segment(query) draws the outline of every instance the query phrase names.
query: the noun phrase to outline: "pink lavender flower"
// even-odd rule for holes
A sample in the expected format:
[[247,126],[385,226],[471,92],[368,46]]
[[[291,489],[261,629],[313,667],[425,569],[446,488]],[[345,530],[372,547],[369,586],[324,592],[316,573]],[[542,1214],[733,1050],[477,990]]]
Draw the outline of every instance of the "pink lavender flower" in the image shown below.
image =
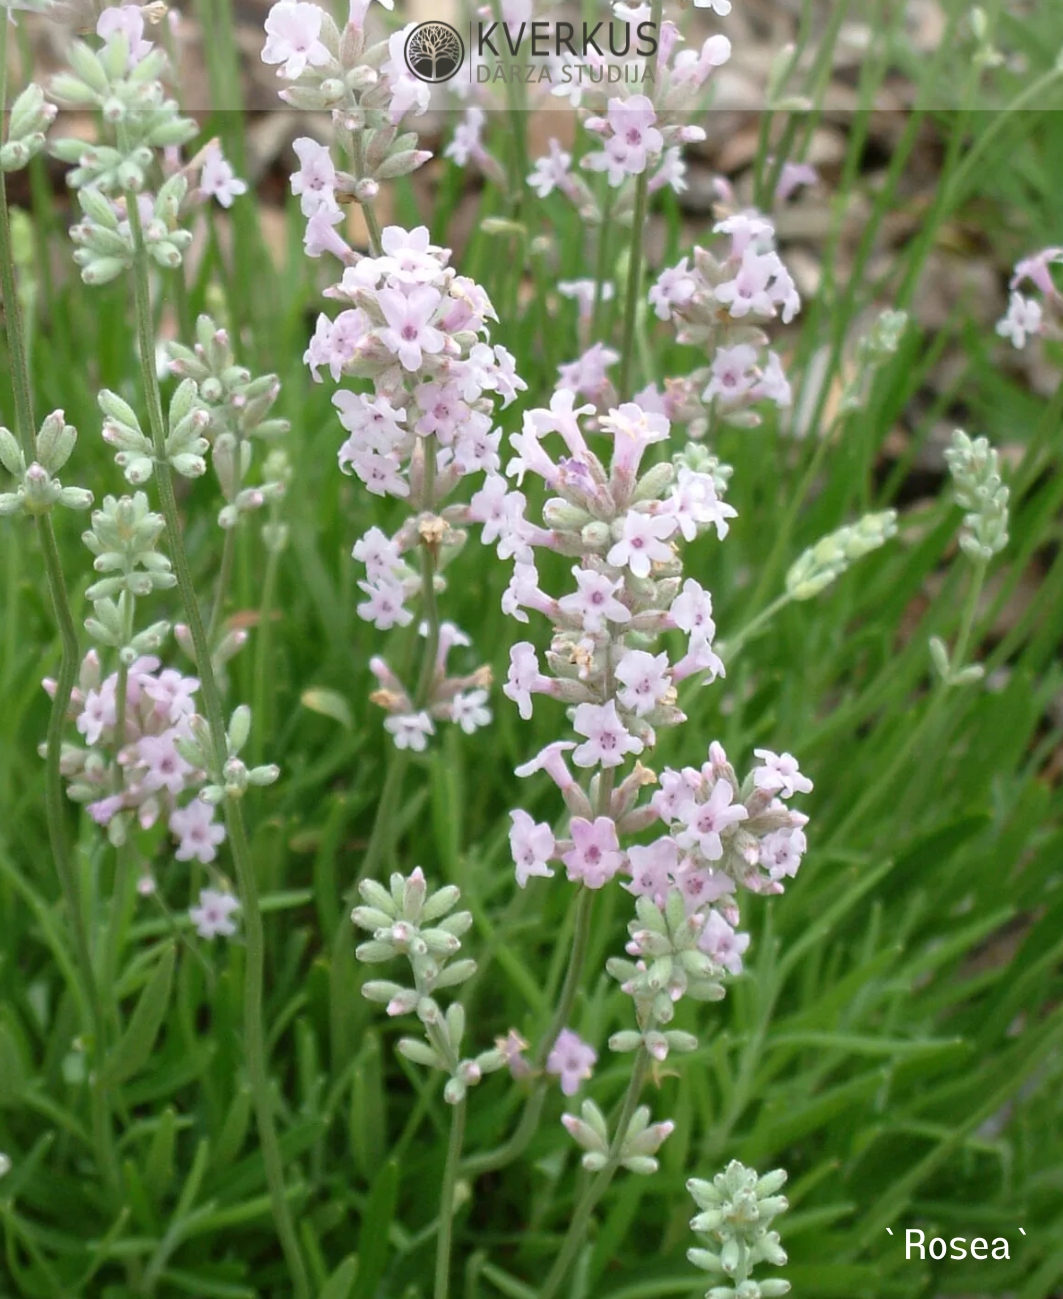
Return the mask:
[[762,759],[763,765],[754,769],[754,784],[756,788],[772,792],[779,792],[785,798],[792,797],[796,792],[807,793],[813,789],[812,781],[800,773],[796,758],[790,753],[777,754],[769,750],[759,748],[754,750],[754,755]]
[[232,917],[234,912],[238,910],[240,905],[238,899],[230,893],[217,891],[212,889],[203,889],[199,895],[199,905],[189,909],[189,915],[200,937],[211,941],[218,936],[230,937],[236,933],[236,924]]
[[292,81],[298,79],[307,67],[322,67],[330,61],[328,49],[320,39],[323,12],[317,5],[299,0],[281,0],[271,8],[265,22],[267,40],[261,55],[262,60],[268,64],[280,64],[277,75]]
[[779,203],[786,202],[799,187],[815,184],[819,179],[819,174],[815,167],[801,161],[797,163],[786,161],[781,169],[775,192],[775,200]]
[[699,937],[698,948],[734,976],[740,974],[743,967],[742,957],[750,944],[750,935],[746,933],[737,933],[721,914],[715,910],[709,910],[708,917]]
[[761,840],[759,851],[761,864],[767,869],[772,880],[778,880],[796,875],[807,847],[805,835],[800,828],[784,828],[767,835]]
[[577,591],[563,597],[557,602],[560,610],[579,619],[584,631],[601,633],[607,620],[616,623],[627,623],[631,617],[631,611],[617,599],[617,592],[623,589],[623,580],[610,578],[606,573],[593,569],[587,569],[576,566],[571,570],[577,582]]
[[613,98],[609,100],[606,119],[590,118],[586,124],[589,130],[611,131],[603,153],[592,153],[585,158],[585,165],[594,170],[607,170],[610,186],[619,186],[627,175],[637,175],[646,170],[650,158],[660,154],[664,143],[663,136],[656,126],[657,116],[650,99],[646,95],[637,94],[627,99]]
[[151,791],[165,789],[175,795],[180,794],[185,787],[186,779],[192,772],[192,767],[176,750],[174,742],[176,734],[173,730],[157,736],[145,735],[137,743],[137,761],[146,768],[142,781],[144,788]]
[[180,861],[198,860],[205,865],[215,860],[217,846],[224,841],[226,834],[224,826],[214,823],[214,808],[197,798],[184,807],[175,809],[171,814],[168,822],[170,831],[179,838],[180,842],[175,852],[176,859]]
[[143,59],[153,48],[153,43],[143,39],[144,27],[144,18],[139,5],[129,4],[106,8],[101,12],[96,25],[96,33],[108,46],[119,33],[126,35],[129,47],[129,66],[133,67]]
[[536,824],[525,810],[518,809],[511,812],[512,825],[509,836],[511,851],[515,865],[517,883],[523,890],[531,877],[552,877],[554,872],[547,864],[555,852],[555,841],[550,826],[545,823]]
[[620,765],[628,753],[635,754],[642,752],[644,744],[626,729],[618,716],[615,701],[609,700],[605,705],[581,704],[576,708],[573,724],[576,733],[585,737],[585,742],[574,751],[573,760],[577,765],[584,768],[599,765],[608,768]]
[[530,642],[519,642],[511,646],[509,676],[502,692],[517,705],[522,719],[529,720],[532,715],[531,694],[549,692],[553,686],[552,680],[541,673],[535,648]]
[[570,179],[569,172],[572,160],[571,154],[563,150],[556,139],[551,138],[549,142],[550,154],[535,161],[533,172],[527,177],[527,182],[540,198],[545,199],[556,188],[563,190],[569,187]]
[[339,210],[335,195],[336,172],[329,148],[310,137],[300,137],[294,141],[292,147],[300,162],[300,169],[291,175],[290,182],[293,195],[299,197],[301,211],[304,216],[311,217],[320,212],[334,212]]
[[695,291],[696,283],[688,268],[688,258],[684,257],[675,267],[667,268],[662,272],[649,292],[649,300],[660,320],[671,320],[673,306],[689,302]]
[[570,1096],[575,1094],[581,1081],[589,1080],[598,1057],[593,1048],[582,1040],[572,1029],[564,1028],[560,1033],[547,1059],[546,1071],[560,1078],[563,1094]]
[[642,650],[627,650],[615,669],[615,677],[622,685],[617,696],[622,705],[640,716],[650,713],[663,701],[672,688],[669,673],[669,662],[667,653],[654,655]]
[[619,353],[601,343],[597,343],[585,352],[574,362],[558,366],[559,387],[565,388],[593,400],[599,396],[608,381],[607,369],[620,360]]
[[405,370],[416,371],[422,366],[423,352],[434,354],[441,352],[444,346],[444,334],[429,323],[441,301],[441,295],[435,288],[426,286],[412,290],[407,297],[393,289],[381,289],[378,295],[378,301],[389,326],[380,332],[380,338],[390,352],[397,354]]
[[577,783],[568,770],[563,753],[576,749],[575,743],[570,741],[556,741],[548,745],[533,758],[515,769],[515,774],[523,779],[544,770],[563,792],[576,788]]
[[718,349],[711,364],[712,379],[702,395],[707,403],[717,397],[724,403],[733,403],[751,391],[758,377],[755,368],[758,358],[757,349],[747,344],[740,344],[730,348],[722,347]]
[[236,177],[232,166],[225,158],[219,145],[215,144],[208,149],[204,157],[200,178],[200,189],[206,194],[216,199],[223,208],[231,207],[235,197],[241,196],[248,191],[246,182]]
[[395,626],[406,626],[412,621],[413,615],[405,606],[405,591],[403,585],[389,576],[382,576],[375,580],[358,582],[359,587],[369,598],[357,606],[358,616],[372,623],[380,630],[388,630]]
[[1049,268],[1050,265],[1063,263],[1063,248],[1048,247],[1030,257],[1020,260],[1015,266],[1010,285],[1011,290],[1017,289],[1022,282],[1027,279],[1048,297],[1059,296],[1059,292],[1056,287]]
[[465,112],[464,120],[456,127],[452,141],[444,151],[444,156],[452,159],[458,166],[465,167],[471,159],[479,163],[486,157],[482,142],[482,132],[485,120],[484,109],[471,105]]
[[621,536],[608,552],[608,562],[617,567],[628,567],[634,576],[641,578],[648,578],[653,563],[668,563],[673,557],[673,550],[666,542],[676,530],[676,519],[663,515],[654,515],[632,510],[623,519]]
[[627,852],[632,881],[622,886],[636,896],[647,896],[654,900],[664,901],[677,868],[678,850],[674,839],[670,835],[659,838],[649,845],[637,845],[629,848]]
[[688,806],[683,817],[685,827],[676,838],[680,848],[696,848],[707,861],[717,861],[723,856],[722,831],[748,817],[748,813],[744,805],[733,805],[734,792],[728,780],[719,780],[714,788],[708,800],[703,803]]
[[600,816],[593,821],[574,816],[570,822],[569,831],[573,841],[573,848],[562,856],[569,880],[581,882],[591,889],[598,889],[615,876],[624,864],[624,855],[619,849],[615,823],[610,817]]
[[319,258],[327,252],[345,264],[353,263],[355,256],[351,248],[335,228],[344,222],[344,214],[338,207],[332,210],[322,205],[308,218],[304,238],[304,251],[309,258]]

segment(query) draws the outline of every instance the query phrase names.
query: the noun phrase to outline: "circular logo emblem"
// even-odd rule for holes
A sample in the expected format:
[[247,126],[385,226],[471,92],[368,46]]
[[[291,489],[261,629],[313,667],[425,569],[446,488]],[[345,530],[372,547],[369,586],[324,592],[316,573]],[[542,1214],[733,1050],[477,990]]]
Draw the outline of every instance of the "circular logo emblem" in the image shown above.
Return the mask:
[[435,84],[446,82],[456,74],[462,63],[465,55],[464,43],[458,31],[447,23],[439,21],[428,21],[419,24],[411,31],[406,41],[404,53],[406,65],[413,76],[424,82]]

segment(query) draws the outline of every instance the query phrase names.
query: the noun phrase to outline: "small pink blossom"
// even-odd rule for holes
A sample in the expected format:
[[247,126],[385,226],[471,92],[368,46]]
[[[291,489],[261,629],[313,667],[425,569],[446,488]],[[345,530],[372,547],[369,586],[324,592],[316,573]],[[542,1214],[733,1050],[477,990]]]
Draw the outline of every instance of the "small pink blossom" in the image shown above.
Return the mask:
[[518,809],[511,812],[512,825],[509,836],[511,851],[515,865],[517,883],[523,890],[531,877],[552,877],[554,872],[547,864],[555,851],[555,840],[550,827],[546,822],[536,824],[526,811]]
[[743,805],[733,803],[734,792],[728,780],[719,780],[706,802],[686,807],[684,814],[685,828],[680,832],[677,841],[681,848],[696,848],[707,861],[717,861],[723,856],[722,831],[748,817],[748,812]]
[[636,510],[632,510],[624,517],[621,537],[608,552],[608,562],[615,567],[628,567],[636,577],[645,578],[649,576],[653,563],[669,563],[673,557],[673,548],[666,543],[676,530],[676,520],[666,515],[652,515]]
[[323,11],[317,5],[299,0],[281,0],[271,8],[265,22],[267,40],[261,55],[263,62],[270,64],[281,64],[276,75],[291,80],[298,80],[307,66],[322,67],[330,61],[329,51],[319,38]]
[[546,1071],[560,1078],[562,1092],[570,1097],[578,1090],[580,1082],[590,1078],[597,1059],[597,1053],[572,1030],[567,1028],[561,1030],[547,1060]]
[[236,177],[233,167],[225,158],[219,145],[215,144],[208,149],[204,158],[200,178],[200,189],[206,194],[214,198],[224,208],[230,208],[235,198],[248,192],[246,182]]
[[627,650],[616,667],[615,675],[622,688],[617,692],[620,703],[641,717],[650,713],[663,701],[671,688],[667,652],[654,655],[642,650]]
[[740,974],[743,967],[742,957],[750,943],[750,935],[746,933],[737,933],[718,911],[711,910],[699,936],[698,948],[734,976]]
[[636,754],[642,752],[644,746],[641,740],[631,735],[620,721],[614,700],[609,700],[605,705],[581,704],[576,708],[573,725],[576,732],[585,737],[585,742],[574,751],[573,760],[577,766],[585,768],[597,765],[608,768],[620,765],[627,754]]
[[515,773],[518,777],[525,778],[541,771],[545,771],[563,793],[575,787],[577,783],[570,773],[563,755],[577,746],[571,741],[556,741],[548,745],[533,758],[515,769]]
[[204,888],[199,895],[199,905],[189,909],[189,915],[200,937],[211,941],[218,936],[230,937],[236,933],[236,925],[232,917],[233,913],[239,909],[240,903],[232,894]]
[[144,18],[139,5],[127,4],[103,9],[97,21],[96,34],[109,46],[115,37],[120,33],[126,36],[129,48],[129,68],[135,67],[153,48],[153,43],[143,39],[144,27]]
[[636,896],[647,896],[654,900],[666,898],[677,864],[678,850],[674,839],[670,835],[660,837],[649,845],[636,845],[627,850],[632,882],[622,886]]
[[573,842],[573,848],[562,856],[569,880],[581,882],[591,889],[598,889],[615,876],[624,864],[624,855],[619,849],[615,823],[607,816],[598,816],[593,823],[579,816],[571,819],[569,829]]
[[623,582],[597,570],[574,566],[571,571],[576,579],[577,591],[564,596],[558,602],[559,608],[564,612],[580,619],[584,631],[592,633],[603,632],[606,620],[616,623],[627,623],[631,617],[631,611],[617,599],[617,593],[623,589]]
[[226,833],[223,825],[214,823],[214,808],[198,799],[194,799],[186,807],[174,809],[169,818],[169,829],[181,840],[174,854],[178,861],[198,860],[206,865],[215,859],[217,846],[225,840]]
[[761,758],[764,765],[757,767],[754,771],[754,784],[756,788],[772,792],[780,792],[783,798],[792,797],[796,792],[805,793],[812,792],[813,782],[799,772],[797,759],[790,753],[777,754],[769,750],[759,748],[754,750],[755,756]]
[[310,137],[300,137],[294,141],[292,147],[300,162],[300,170],[292,174],[290,180],[293,195],[299,197],[301,211],[304,216],[310,217],[321,211],[332,212],[339,211],[335,196],[336,171],[329,148]]
[[441,301],[441,294],[434,288],[428,285],[413,289],[408,297],[393,289],[379,290],[378,301],[389,327],[380,331],[381,340],[390,352],[397,355],[403,367],[410,372],[421,368],[424,353],[437,354],[443,350],[445,341],[443,334],[429,323]]
[[572,160],[571,154],[563,150],[556,139],[551,138],[549,142],[550,154],[535,161],[533,172],[527,177],[527,182],[540,198],[545,199],[556,187],[566,192],[572,187],[569,172]]
[[658,318],[662,320],[671,320],[673,308],[688,303],[696,290],[696,283],[688,266],[688,260],[685,256],[675,267],[668,268],[661,273],[656,282],[651,288],[648,296]]

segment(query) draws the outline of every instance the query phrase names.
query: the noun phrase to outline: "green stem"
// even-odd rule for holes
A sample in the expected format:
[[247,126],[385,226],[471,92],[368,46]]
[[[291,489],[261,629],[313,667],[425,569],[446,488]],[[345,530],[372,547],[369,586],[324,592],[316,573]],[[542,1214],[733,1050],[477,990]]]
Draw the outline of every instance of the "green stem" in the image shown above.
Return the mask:
[[236,541],[237,525],[225,530],[222,556],[217,585],[207,636],[208,645],[213,648],[217,646],[218,638],[223,618],[226,598],[231,581],[236,549]]
[[[519,222],[528,170],[526,130],[523,117],[524,109],[523,82],[518,78],[507,77],[505,81],[507,108],[513,139],[513,148],[511,156],[509,205],[511,218]],[[501,26],[505,22],[501,0],[492,0],[493,17]]]
[[978,559],[973,562],[973,569],[961,619],[960,629],[951,659],[951,669],[954,676],[962,670],[974,625],[983,588],[987,568],[986,561]]
[[619,1166],[622,1147],[627,1130],[637,1105],[649,1062],[649,1055],[644,1046],[639,1049],[605,1165],[587,1185],[577,1204],[560,1252],[539,1295],[539,1299],[551,1299],[558,1291],[578,1253],[585,1243],[591,1215],[608,1188]]
[[609,220],[612,207],[612,190],[607,186],[602,206],[601,222],[599,228],[595,280],[595,290],[591,328],[592,340],[600,337],[602,322],[602,310],[604,302],[604,287],[608,274]]
[[[373,200],[364,200],[359,203],[368,229],[370,249],[373,256],[378,257],[382,255],[382,233]],[[353,168],[356,179],[364,179],[366,174],[363,139],[361,132],[354,132],[353,137]]]
[[[648,166],[637,177],[628,270],[619,379],[619,391],[622,402],[630,400],[633,386],[632,377],[636,324],[639,307],[644,232],[648,195],[649,171]],[[664,0],[653,0],[650,23],[660,32]]]
[[736,657],[747,640],[766,624],[783,608],[792,602],[792,595],[784,592],[747,623],[734,637],[727,640],[725,644],[719,647],[722,656],[729,663]]
[[[268,556],[258,620],[258,632],[254,668],[252,716],[258,720],[251,739],[251,749],[253,764],[258,766],[262,762],[264,735],[268,732],[272,708],[267,707],[267,682],[272,679],[269,672],[270,628],[273,602],[280,552],[271,548]],[[278,521],[277,514],[274,506],[271,521],[275,527]]]
[[[310,1283],[285,1193],[283,1162],[276,1131],[267,1068],[263,1016],[264,932],[257,885],[240,806],[233,798],[226,798],[223,810],[240,893],[245,932],[246,956],[244,999],[244,1035],[247,1066],[273,1215],[297,1299],[310,1299]],[[147,258],[135,195],[127,194],[127,208],[134,245],[134,294],[141,366],[155,455],[155,471],[175,576],[195,649],[197,670],[216,763],[224,762],[227,751],[227,734],[221,699],[212,668],[210,650],[184,546],[170,465],[165,450],[166,435],[160,389],[153,361],[154,345]]]
[[[91,1094],[94,1133],[101,1170],[112,1192],[118,1192],[119,1182],[107,1094],[100,1080],[106,1028],[76,874],[68,850],[64,828],[66,811],[60,767],[63,731],[78,670],[79,646],[51,517],[45,513],[37,518],[49,592],[61,642],[61,659],[48,723],[45,768],[45,805],[50,848],[70,919],[77,962],[80,968],[93,1043],[93,1063]],[[28,461],[35,460],[35,424],[30,381],[16,280],[9,211],[4,173],[0,170],[0,278],[14,398],[17,435]],[[0,14],[0,118],[6,113],[9,21],[6,14]]]
[[463,1097],[452,1109],[450,1134],[447,1157],[441,1189],[435,1272],[434,1299],[447,1299],[449,1290],[450,1263],[453,1232],[453,1220],[455,1191],[460,1163],[466,1116],[466,1101]]
[[[427,627],[422,664],[414,700],[414,710],[424,709],[429,701],[436,674],[436,659],[439,641],[440,622],[435,590],[435,577],[437,569],[437,552],[435,543],[422,537],[422,599],[424,610],[424,619]],[[421,504],[426,511],[432,511],[435,480],[435,460],[434,443],[425,438],[421,443],[424,453],[424,485]]]
[[537,1131],[548,1087],[547,1080],[542,1076],[548,1056],[560,1032],[568,1023],[580,986],[587,953],[595,894],[593,890],[582,888],[576,900],[576,916],[571,953],[561,995],[547,1031],[540,1040],[532,1064],[533,1070],[538,1076],[527,1099],[518,1125],[511,1137],[499,1147],[467,1159],[462,1172],[471,1177],[506,1166],[521,1155]]

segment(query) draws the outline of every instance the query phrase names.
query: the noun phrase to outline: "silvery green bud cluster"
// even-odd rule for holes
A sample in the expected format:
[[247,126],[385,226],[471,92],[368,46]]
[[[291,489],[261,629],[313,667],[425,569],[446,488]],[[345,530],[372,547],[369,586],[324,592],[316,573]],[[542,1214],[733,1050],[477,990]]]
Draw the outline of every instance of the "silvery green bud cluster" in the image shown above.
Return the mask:
[[118,650],[121,662],[130,667],[139,657],[159,650],[170,632],[170,624],[165,621],[156,622],[141,632],[134,634],[134,599],[127,590],[123,590],[116,600],[106,597],[95,600],[93,605],[94,615],[86,619],[84,625],[90,636],[96,643]]
[[983,436],[973,440],[963,430],[955,430],[951,445],[944,454],[953,481],[955,502],[966,512],[959,540],[960,547],[974,562],[985,563],[1007,546],[1008,506],[1009,493],[1000,476],[998,454]]
[[[79,189],[78,198],[85,218],[70,229],[71,237],[78,246],[73,258],[80,267],[83,281],[91,286],[98,286],[109,282],[132,266],[135,254],[135,240],[124,200],[112,201],[96,188],[87,184]],[[176,173],[162,187],[156,196],[144,195],[137,198],[139,220],[143,242],[149,256],[163,269],[173,269],[181,265],[183,255],[191,243],[192,233],[178,227],[181,205],[187,193],[187,178],[181,173]]]
[[98,52],[79,40],[72,42],[68,52],[70,70],[59,73],[51,80],[51,94],[65,107],[99,110],[104,123],[116,130],[116,147],[86,144],[83,140],[66,139],[53,142],[49,150],[60,160],[77,165],[70,182],[75,188],[89,184],[106,193],[144,190],[156,150],[185,144],[199,132],[195,121],[180,116],[178,103],[167,98],[160,79],[167,66],[166,54],[156,46],[130,67],[130,42],[125,32],[114,32]]
[[[206,470],[205,454],[210,445],[203,435],[211,417],[198,398],[195,382],[186,380],[179,385],[170,402],[167,435],[164,443],[167,461],[176,472],[190,478],[201,476]],[[103,439],[116,449],[115,462],[131,484],[140,485],[151,479],[154,468],[154,445],[143,432],[134,409],[114,392],[105,389],[98,395],[98,403],[104,415]]]
[[226,329],[220,329],[208,315],[200,315],[196,325],[197,341],[193,349],[176,343],[169,346],[172,372],[196,383],[200,400],[209,414],[210,425],[204,430],[212,445],[212,462],[226,502],[217,520],[224,529],[234,527],[242,514],[283,498],[290,475],[286,459],[266,458],[266,480],[258,486],[245,486],[253,458],[252,438],[272,439],[290,431],[289,420],[267,417],[281,389],[276,374],[253,377],[245,367],[236,364]]
[[946,686],[959,687],[974,683],[983,679],[985,672],[983,665],[976,663],[969,664],[957,670],[952,666],[948,649],[941,639],[935,636],[930,638],[929,647],[932,662],[941,679]]
[[170,589],[176,582],[168,557],[157,553],[155,547],[165,527],[164,517],[149,510],[148,497],[140,491],[133,496],[105,497],[102,508],[93,512],[90,529],[81,536],[84,543],[96,557],[93,566],[98,573],[113,574],[96,582],[85,592],[91,601],[114,596],[125,590],[134,596],[146,596],[154,590]]
[[719,980],[724,970],[697,946],[705,918],[697,912],[688,916],[685,898],[680,888],[671,888],[663,910],[647,895],[636,899],[636,918],[627,927],[632,940],[627,950],[640,958],[635,962],[610,957],[606,970],[621,983],[623,991],[634,998],[642,1033],[618,1033],[609,1041],[613,1050],[626,1051],[643,1044],[658,1061],[667,1057],[668,1050],[689,1051],[698,1045],[689,1033],[657,1032],[656,1025],[672,1022],[675,1003],[685,995],[701,1001],[718,1001],[726,994]]
[[58,112],[55,106],[47,102],[40,87],[32,83],[16,98],[10,112],[7,140],[0,147],[0,171],[10,172],[22,169],[43,149],[45,142],[45,133]]
[[64,487],[57,475],[72,454],[77,438],[76,428],[65,423],[63,410],[56,410],[46,417],[35,439],[35,459],[27,465],[24,454],[13,434],[6,428],[0,426],[0,461],[10,474],[20,480],[14,492],[0,493],[0,516],[23,512],[32,516],[48,513],[55,505],[78,510],[89,509],[94,498],[90,490],[74,487]]
[[897,350],[909,319],[904,311],[884,310],[869,332],[860,339],[857,345],[855,373],[847,385],[841,398],[840,409],[842,413],[850,413],[862,407],[866,402],[875,373]]
[[279,778],[280,770],[276,763],[250,768],[238,757],[250,737],[251,711],[247,705],[240,705],[233,711],[226,737],[226,754],[221,763],[214,746],[209,725],[204,718],[195,715],[189,719],[189,735],[175,741],[175,746],[182,757],[194,767],[207,773],[209,783],[204,786],[199,796],[203,802],[213,805],[221,804],[226,798],[235,800],[243,797],[248,788],[270,785]]
[[673,455],[672,462],[677,472],[684,467],[694,472],[707,475],[712,478],[716,492],[721,497],[725,496],[734,471],[733,466],[722,462],[704,443],[697,441],[689,441],[682,449]]
[[785,584],[787,593],[792,599],[800,601],[812,598],[846,572],[853,562],[881,546],[897,533],[897,513],[893,509],[866,515],[855,524],[843,527],[823,538],[803,553],[788,570]]
[[200,399],[210,414],[209,437],[227,431],[241,438],[256,436],[267,440],[290,432],[290,422],[285,419],[271,419],[267,416],[279,393],[280,384],[276,374],[253,377],[247,368],[237,364],[231,346],[228,331],[218,327],[210,315],[202,314],[196,321],[196,343],[192,349],[178,343],[168,343],[171,372],[184,379],[191,379],[197,384]]
[[[676,1125],[669,1120],[650,1125],[650,1109],[640,1105],[631,1117],[615,1158],[616,1165],[640,1175],[652,1175],[658,1170],[658,1162],[654,1156]],[[599,1172],[610,1163],[610,1144],[607,1123],[599,1108],[589,1099],[582,1102],[580,1118],[567,1113],[562,1116],[562,1122],[568,1132],[585,1152],[581,1160],[583,1167],[591,1172]]]
[[371,980],[361,990],[369,1000],[385,1005],[389,1016],[416,1013],[424,1026],[426,1040],[402,1038],[397,1047],[409,1060],[450,1074],[443,1093],[448,1103],[456,1104],[464,1098],[467,1088],[505,1064],[505,1058],[497,1048],[467,1059],[460,1056],[465,1024],[464,1010],[459,1003],[452,1003],[444,1014],[432,994],[463,983],[475,974],[476,962],[470,959],[452,960],[461,949],[460,938],[473,923],[468,911],[453,912],[461,894],[455,886],[446,886],[430,894],[420,866],[407,877],[392,873],[389,889],[370,879],[358,885],[363,904],[352,909],[351,921],[374,936],[355,950],[359,960],[378,964],[402,956],[410,962],[414,987],[383,980]]
[[706,1299],[773,1299],[788,1292],[790,1284],[782,1278],[754,1282],[750,1275],[759,1262],[782,1266],[788,1261],[777,1232],[770,1230],[771,1221],[789,1207],[786,1199],[777,1193],[786,1181],[786,1171],[777,1170],[762,1176],[737,1161],[731,1161],[725,1170],[710,1181],[689,1179],[687,1187],[701,1211],[690,1222],[691,1229],[704,1240],[702,1245],[688,1250],[688,1259],[702,1270],[728,1277],[731,1284],[714,1286],[706,1292]]
[[[358,202],[372,202],[379,190],[379,182],[409,174],[431,158],[430,151],[419,149],[416,133],[399,131],[392,103],[406,70],[404,65],[396,66],[386,39],[367,46],[365,32],[357,22],[348,22],[341,32],[329,14],[322,9],[318,36],[330,57],[324,64],[307,63],[298,78],[290,80],[278,97],[296,109],[318,112],[331,109],[336,127],[336,139],[346,157],[359,157],[361,174],[357,176],[341,171],[336,172],[336,191]],[[262,56],[268,63],[277,61],[269,56],[268,45]],[[426,96],[419,110],[423,112],[428,102]]]

